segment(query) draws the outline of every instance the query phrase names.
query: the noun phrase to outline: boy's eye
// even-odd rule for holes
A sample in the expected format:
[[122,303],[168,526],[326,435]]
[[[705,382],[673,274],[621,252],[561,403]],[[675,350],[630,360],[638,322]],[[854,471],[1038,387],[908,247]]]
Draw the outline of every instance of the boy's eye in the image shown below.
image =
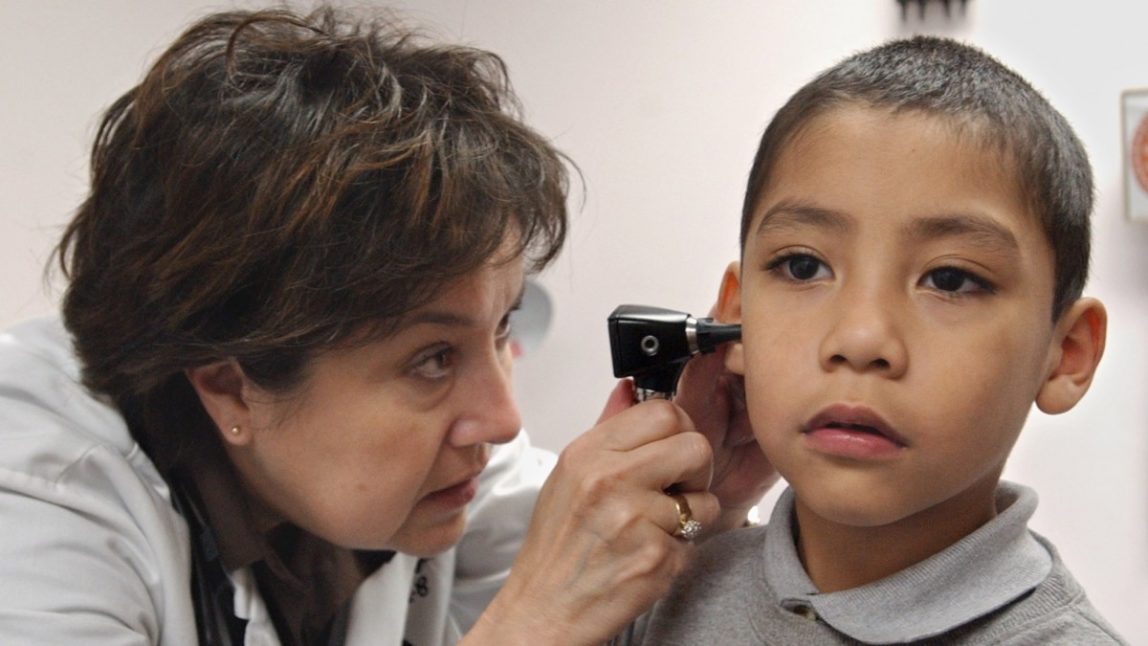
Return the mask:
[[995,289],[989,282],[967,271],[951,267],[942,267],[928,272],[922,280],[925,286],[943,292],[954,294],[964,294],[980,292],[992,293]]
[[828,277],[830,273],[827,265],[812,255],[804,254],[793,254],[773,260],[767,267],[770,271],[779,272],[789,279],[802,282]]

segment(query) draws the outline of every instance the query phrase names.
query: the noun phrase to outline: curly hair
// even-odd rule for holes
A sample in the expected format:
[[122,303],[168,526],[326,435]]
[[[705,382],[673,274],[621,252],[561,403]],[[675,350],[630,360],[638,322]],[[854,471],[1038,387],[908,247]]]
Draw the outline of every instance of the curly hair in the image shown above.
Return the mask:
[[69,282],[63,301],[64,322],[73,336],[88,388],[113,400],[141,440],[140,426],[185,425],[189,416],[204,418],[183,370],[232,357],[258,385],[283,390],[299,382],[310,357],[326,348],[387,334],[402,315],[430,298],[444,285],[493,260],[524,258],[536,270],[557,256],[566,234],[567,159],[524,123],[501,58],[483,50],[434,43],[383,15],[351,15],[325,6],[305,16],[282,10],[215,13],[193,24],[159,57],[140,83],[117,100],[104,115],[91,153],[91,189],[57,246],[57,258]]

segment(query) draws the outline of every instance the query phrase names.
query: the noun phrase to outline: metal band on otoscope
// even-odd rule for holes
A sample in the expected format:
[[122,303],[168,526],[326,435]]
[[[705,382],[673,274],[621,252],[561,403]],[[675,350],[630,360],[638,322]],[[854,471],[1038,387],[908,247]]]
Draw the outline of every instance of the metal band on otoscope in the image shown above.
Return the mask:
[[669,393],[654,389],[647,388],[635,387],[634,392],[634,400],[638,403],[653,399],[663,399],[668,400],[671,398]]
[[686,317],[685,330],[689,351],[691,356],[698,354],[700,351],[698,344],[697,333],[697,319],[691,316]]

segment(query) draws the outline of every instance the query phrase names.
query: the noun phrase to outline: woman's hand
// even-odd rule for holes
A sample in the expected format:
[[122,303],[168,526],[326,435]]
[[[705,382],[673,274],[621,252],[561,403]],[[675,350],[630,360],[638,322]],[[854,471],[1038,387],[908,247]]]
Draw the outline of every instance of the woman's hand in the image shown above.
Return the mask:
[[697,430],[710,441],[714,456],[714,470],[710,490],[721,503],[721,517],[715,524],[707,526],[704,537],[742,526],[749,511],[778,479],[778,474],[760,449],[751,428],[746,410],[743,378],[724,369],[724,357],[727,346],[721,346],[715,352],[698,356],[688,362],[680,380],[675,402],[689,414]]
[[667,401],[652,401],[632,406],[632,384],[624,380],[614,390],[598,424],[568,446],[540,494],[528,533],[508,580],[463,642],[467,644],[599,644],[617,633],[667,591],[675,577],[685,568],[694,548],[689,542],[671,535],[679,526],[677,507],[665,490],[671,486],[685,495],[694,518],[707,527],[719,517],[719,501],[706,490],[710,483],[712,458],[710,445],[683,410]]

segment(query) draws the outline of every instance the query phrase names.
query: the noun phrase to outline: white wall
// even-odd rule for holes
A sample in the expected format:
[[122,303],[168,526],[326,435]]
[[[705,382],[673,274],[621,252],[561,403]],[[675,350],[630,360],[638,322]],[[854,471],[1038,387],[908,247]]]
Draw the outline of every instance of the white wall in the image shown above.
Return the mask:
[[[1054,540],[1097,606],[1135,643],[1148,643],[1148,430],[1148,228],[1122,219],[1119,92],[1148,84],[1143,28],[1148,22],[1148,4],[1133,0],[1072,3],[970,1],[964,20],[945,24],[934,5],[929,22],[903,21],[894,0],[843,3],[832,0],[725,0],[719,3],[686,0],[564,1],[538,0],[424,0],[404,3],[406,12],[443,35],[494,50],[506,58],[531,122],[549,135],[580,164],[586,183],[586,202],[577,210],[567,251],[541,279],[555,299],[555,325],[543,345],[520,361],[518,377],[525,419],[538,442],[556,449],[593,422],[612,381],[604,318],[618,303],[639,302],[705,313],[726,263],[737,256],[736,236],[743,183],[758,136],[774,109],[816,72],[857,49],[918,30],[946,33],[978,43],[1029,78],[1073,122],[1092,155],[1098,191],[1091,293],[1106,301],[1111,316],[1108,352],[1091,393],[1075,411],[1055,418],[1033,413],[1006,475],[1035,486],[1043,498],[1033,526]],[[59,229],[84,192],[86,149],[99,111],[137,78],[145,64],[187,19],[221,3],[127,1],[7,0],[0,2],[0,66],[0,324],[53,310],[54,296],[44,294],[40,272]]]

